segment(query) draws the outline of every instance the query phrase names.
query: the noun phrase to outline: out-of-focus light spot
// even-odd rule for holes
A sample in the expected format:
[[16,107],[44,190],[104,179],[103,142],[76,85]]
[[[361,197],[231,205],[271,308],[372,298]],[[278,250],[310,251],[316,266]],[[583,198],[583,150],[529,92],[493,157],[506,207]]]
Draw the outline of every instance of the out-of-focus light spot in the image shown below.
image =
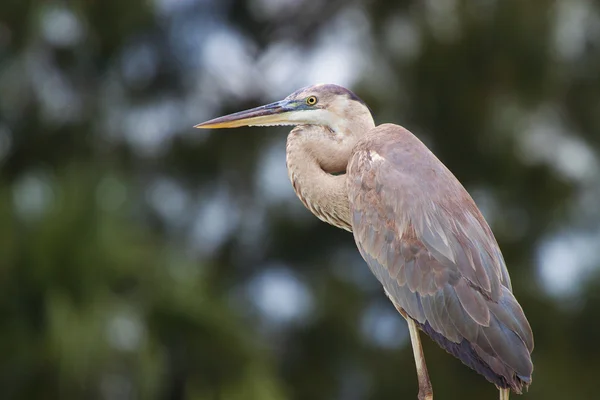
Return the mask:
[[265,154],[260,160],[258,165],[257,182],[258,192],[265,202],[272,204],[285,200],[293,199],[295,196],[288,177],[285,159],[285,149],[286,141],[284,136],[281,139],[273,143],[273,145],[266,149]]
[[121,63],[124,79],[130,85],[137,88],[142,88],[146,86],[153,80],[156,75],[158,66],[158,55],[156,49],[149,43],[143,43],[126,49],[123,53]]
[[46,7],[44,12],[42,13],[41,26],[42,33],[45,39],[51,44],[57,47],[70,47],[75,45],[83,40],[85,33],[84,28],[80,20],[72,11],[65,7],[59,6]]
[[560,141],[561,146],[557,154],[556,163],[561,172],[568,177],[575,180],[587,180],[597,176],[598,165],[596,157],[590,148],[581,140],[575,137],[566,137]]
[[593,234],[579,234],[572,232],[567,232],[548,239],[539,246],[537,253],[537,260],[538,270],[545,289],[551,294],[557,296],[572,296],[577,294],[581,285],[590,274],[595,271],[600,263],[600,258],[597,251],[600,240],[600,232]]
[[546,106],[530,116],[525,125],[523,133],[516,137],[520,140],[522,157],[525,161],[537,163],[545,163],[551,166],[559,173],[568,179],[580,182],[585,182],[596,179],[599,166],[596,157],[590,148],[580,139],[568,130],[564,120],[554,107]]
[[54,194],[50,180],[47,176],[35,173],[31,173],[23,176],[16,183],[13,189],[13,200],[14,206],[18,214],[25,220],[33,220],[41,217],[52,203],[54,199]]
[[421,34],[411,19],[404,15],[396,15],[388,20],[385,26],[385,32],[384,36],[386,45],[391,51],[392,54],[404,61],[411,61],[417,57],[421,50]]
[[162,178],[151,184],[148,190],[148,199],[153,207],[163,219],[167,220],[171,224],[177,226],[186,220],[186,211],[190,200],[187,192],[174,180]]
[[165,142],[173,135],[180,125],[179,117],[180,107],[179,103],[172,99],[163,99],[152,104],[131,109],[124,117],[124,127],[126,138],[130,143],[135,151],[145,156],[154,156],[166,150]]
[[102,179],[98,185],[96,191],[96,198],[98,203],[101,208],[107,211],[116,211],[127,201],[127,187],[119,180],[114,177],[109,176]]
[[328,46],[318,48],[312,56],[309,65],[311,70],[307,74],[306,84],[323,83],[335,83],[344,86],[351,86],[351,82],[355,81],[357,74],[359,65],[354,64],[355,60],[349,59],[348,55],[344,48]]
[[131,352],[135,351],[140,347],[144,332],[144,328],[138,316],[131,312],[120,312],[109,320],[107,327],[107,337],[110,344],[115,348],[121,351],[126,351]]
[[573,60],[582,56],[585,52],[587,39],[597,38],[600,31],[600,18],[589,0],[572,0],[568,1],[556,2],[555,17],[554,45],[556,54],[563,60]]
[[248,40],[231,30],[222,29],[218,29],[207,36],[204,41],[204,45],[202,49],[202,56],[206,67],[209,73],[217,80],[221,83],[222,88],[231,94],[240,98],[244,97],[249,93],[253,93],[257,90],[254,85],[256,80],[253,57],[251,55],[252,45]]
[[367,65],[365,56],[368,52],[368,46],[363,39],[368,35],[369,25],[368,20],[362,11],[358,9],[350,8],[338,15],[331,23],[323,33],[318,45],[305,63],[308,67],[305,76],[305,85],[320,83],[334,83],[348,87],[352,86]]
[[257,63],[257,68],[261,71],[264,78],[264,96],[273,96],[273,98],[283,98],[298,88],[302,83],[298,78],[299,67],[303,64],[303,58],[305,56],[298,46],[293,43],[287,42],[276,42],[265,51]]
[[249,285],[249,293],[250,299],[263,315],[271,322],[288,322],[300,319],[306,315],[310,310],[312,306],[312,298],[308,289],[304,283],[287,268],[282,266],[275,266],[266,270],[252,280]]
[[81,98],[81,93],[75,90],[67,75],[63,74],[56,66],[48,53],[40,52],[34,52],[27,55],[26,62],[26,68],[32,83],[31,85],[41,105],[44,118],[54,123],[59,124],[75,121],[81,117],[84,103]]
[[380,347],[387,348],[397,348],[403,345],[408,340],[408,331],[403,321],[403,319],[391,305],[387,304],[378,303],[371,304],[363,315],[361,323],[361,331],[368,341]]
[[216,190],[212,193],[203,196],[197,210],[197,214],[192,225],[190,238],[192,249],[204,254],[210,254],[228,238],[234,228],[239,225],[240,212],[237,206],[232,200],[228,192],[222,188]]
[[348,87],[352,86],[366,67],[370,45],[364,40],[368,35],[369,23],[363,12],[359,9],[349,8],[335,17],[319,37],[318,42],[310,52],[304,51],[292,42],[276,42],[264,53],[257,63],[257,70],[261,74],[265,96],[272,98],[282,98],[298,88],[319,83],[333,83]]

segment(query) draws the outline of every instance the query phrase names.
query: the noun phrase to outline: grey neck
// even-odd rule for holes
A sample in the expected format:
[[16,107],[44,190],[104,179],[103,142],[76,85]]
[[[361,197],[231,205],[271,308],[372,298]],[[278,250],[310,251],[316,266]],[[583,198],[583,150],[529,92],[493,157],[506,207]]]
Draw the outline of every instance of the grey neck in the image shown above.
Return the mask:
[[[339,147],[336,154],[324,156],[326,144],[310,141],[317,135],[312,135],[308,132],[306,127],[297,127],[288,134],[286,153],[288,174],[297,195],[306,207],[316,216],[323,221],[348,231],[352,231],[351,225],[345,173],[347,163],[350,156],[350,151]],[[325,129],[320,127],[311,127],[312,130]],[[336,175],[331,173],[341,173]]]

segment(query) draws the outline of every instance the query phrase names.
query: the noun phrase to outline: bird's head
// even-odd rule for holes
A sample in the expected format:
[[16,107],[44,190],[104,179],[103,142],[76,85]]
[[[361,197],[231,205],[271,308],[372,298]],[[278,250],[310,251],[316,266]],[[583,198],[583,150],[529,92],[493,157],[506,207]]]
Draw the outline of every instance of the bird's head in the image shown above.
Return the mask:
[[338,85],[330,84],[320,84],[300,89],[287,97],[283,100],[248,110],[235,113],[207,121],[194,127],[203,129],[230,128],[245,126],[311,125],[324,127],[335,136],[352,135],[360,136],[374,126],[373,118],[366,104],[351,91]]

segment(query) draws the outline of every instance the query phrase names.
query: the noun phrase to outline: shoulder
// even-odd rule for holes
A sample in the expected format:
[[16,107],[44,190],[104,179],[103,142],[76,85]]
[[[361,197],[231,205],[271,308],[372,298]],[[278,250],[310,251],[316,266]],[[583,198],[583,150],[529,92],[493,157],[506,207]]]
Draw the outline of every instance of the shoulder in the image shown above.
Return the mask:
[[370,130],[364,138],[359,141],[355,147],[348,168],[350,173],[356,173],[360,170],[367,169],[376,165],[384,164],[386,170],[393,170],[398,173],[434,182],[440,179],[455,181],[454,176],[445,166],[429,149],[424,143],[408,130],[398,125],[390,124],[384,124]]
[[420,140],[404,127],[397,125],[387,123],[389,124],[383,124],[371,129],[357,144],[354,151],[368,150],[372,150],[380,152],[385,150],[390,144],[405,145],[411,143],[419,143],[424,146]]
[[[350,198],[357,196],[367,189],[373,189],[379,195],[377,200],[396,209],[400,203],[414,211],[429,207],[432,210],[440,210],[450,214],[448,218],[463,218],[457,214],[468,213],[491,236],[491,231],[469,193],[453,174],[419,139],[406,129],[391,123],[374,128],[356,147],[348,167],[348,189]],[[383,192],[387,196],[380,196]]]

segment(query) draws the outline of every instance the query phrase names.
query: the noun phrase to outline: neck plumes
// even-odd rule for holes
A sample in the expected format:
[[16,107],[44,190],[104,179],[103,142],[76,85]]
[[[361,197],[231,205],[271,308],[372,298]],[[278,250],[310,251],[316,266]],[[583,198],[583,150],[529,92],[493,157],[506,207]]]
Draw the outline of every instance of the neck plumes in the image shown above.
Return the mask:
[[296,194],[307,208],[321,220],[337,227],[351,231],[349,205],[346,182],[346,168],[354,143],[335,142],[329,143],[314,139],[323,137],[322,131],[328,129],[318,126],[299,126],[289,133],[286,150],[288,173]]

